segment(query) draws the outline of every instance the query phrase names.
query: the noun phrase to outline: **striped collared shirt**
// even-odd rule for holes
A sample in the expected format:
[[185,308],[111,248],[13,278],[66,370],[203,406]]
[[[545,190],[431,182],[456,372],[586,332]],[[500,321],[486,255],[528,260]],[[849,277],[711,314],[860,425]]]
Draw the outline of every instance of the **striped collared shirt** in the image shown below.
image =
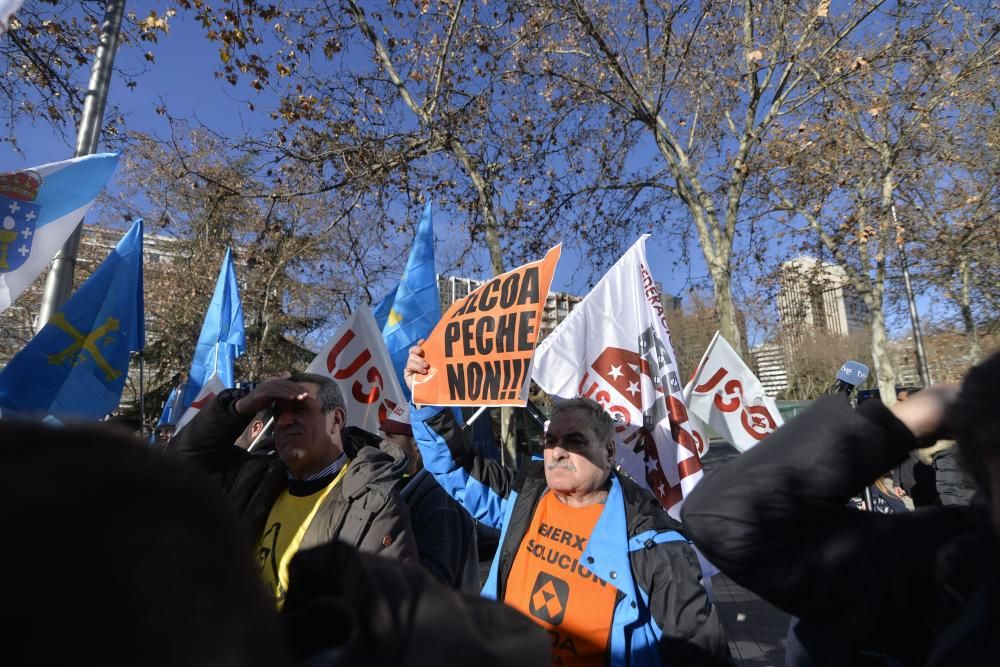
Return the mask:
[[[322,470],[304,477],[301,481],[311,481],[330,476],[333,476],[340,472],[341,468],[346,464],[347,458],[345,452],[338,459]],[[289,470],[288,475],[289,479],[295,479],[291,472]]]

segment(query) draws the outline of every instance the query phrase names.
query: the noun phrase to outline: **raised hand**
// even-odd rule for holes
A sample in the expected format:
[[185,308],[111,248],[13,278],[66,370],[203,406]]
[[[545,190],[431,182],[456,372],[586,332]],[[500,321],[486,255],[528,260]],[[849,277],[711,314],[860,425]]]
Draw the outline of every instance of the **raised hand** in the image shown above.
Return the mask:
[[951,404],[956,400],[959,390],[959,384],[938,384],[926,388],[909,396],[906,400],[895,403],[890,409],[893,413],[913,434],[921,443],[932,442],[937,439],[950,437],[950,429],[946,419]]
[[422,346],[424,339],[421,339],[417,344],[410,348],[407,363],[404,369],[404,379],[412,393],[413,387],[413,380],[415,375],[426,375],[431,367],[424,358],[424,353]]
[[238,414],[247,416],[252,415],[278,401],[302,400],[309,396],[302,386],[287,379],[291,374],[285,372],[262,382],[252,391],[237,402],[234,408]]

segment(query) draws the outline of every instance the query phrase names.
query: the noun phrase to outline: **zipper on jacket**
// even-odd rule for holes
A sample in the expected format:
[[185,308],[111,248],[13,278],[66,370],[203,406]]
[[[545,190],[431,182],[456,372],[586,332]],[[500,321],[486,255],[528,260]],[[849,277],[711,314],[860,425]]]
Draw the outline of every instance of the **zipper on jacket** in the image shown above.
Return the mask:
[[498,570],[498,583],[502,581],[502,590],[498,590],[498,600],[503,600],[505,593],[507,580],[509,573],[508,563],[511,561],[511,555],[509,551],[503,551],[501,557]]
[[369,512],[366,521],[365,525],[361,532],[359,533],[356,541],[354,545],[355,548],[359,548],[365,537],[367,536],[371,526],[373,524],[375,517],[375,512]]
[[[512,544],[515,551],[519,549],[530,527],[533,518],[542,497],[548,489],[542,477],[540,492],[531,500],[531,505],[522,529],[519,528],[518,535],[513,537],[510,533],[510,525],[507,526],[508,533],[503,544],[499,545],[498,549],[504,549],[507,545]],[[501,601],[505,600],[509,572],[512,567],[513,554],[508,548],[502,552],[497,574],[497,600]],[[525,496],[519,495],[511,514],[512,519],[517,507],[516,503]],[[521,486],[520,494],[524,493],[524,485]]]

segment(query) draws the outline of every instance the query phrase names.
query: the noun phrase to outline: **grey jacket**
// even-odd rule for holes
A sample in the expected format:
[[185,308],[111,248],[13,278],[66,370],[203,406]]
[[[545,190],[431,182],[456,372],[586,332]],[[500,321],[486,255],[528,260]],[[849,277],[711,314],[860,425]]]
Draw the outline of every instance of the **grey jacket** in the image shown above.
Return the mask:
[[[354,447],[345,442],[345,450],[352,459],[340,487],[326,497],[308,528],[300,546],[302,550],[339,540],[361,551],[407,560],[417,560],[417,551],[407,507],[395,489],[406,468],[406,458],[400,449],[387,443],[383,449],[367,446]],[[229,497],[250,539],[255,540],[260,536],[273,504],[289,484],[287,466],[271,451],[249,453],[233,444],[253,417],[236,414],[234,407],[240,395],[234,390],[227,390],[203,409],[169,444],[167,454],[190,462],[214,478]]]

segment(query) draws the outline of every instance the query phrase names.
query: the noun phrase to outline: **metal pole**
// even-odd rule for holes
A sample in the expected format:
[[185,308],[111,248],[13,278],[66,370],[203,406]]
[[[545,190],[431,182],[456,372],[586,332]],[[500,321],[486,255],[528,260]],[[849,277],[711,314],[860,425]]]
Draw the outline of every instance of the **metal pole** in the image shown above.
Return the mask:
[[145,425],[144,402],[144,358],[143,351],[139,349],[138,353],[139,369],[139,405],[140,427],[144,432]]
[[481,406],[466,422],[463,430],[472,426],[473,423],[485,412],[489,409],[489,406]]
[[274,417],[271,417],[265,425],[265,426],[262,430],[249,446],[247,449],[248,452],[253,451],[256,446],[262,441],[275,421]]
[[[903,241],[901,237],[897,246],[898,248],[907,298],[916,351],[917,363],[921,381],[925,387],[931,385],[931,378],[923,344],[921,328],[910,277]],[[894,204],[891,204],[891,211],[894,223],[899,230],[899,227]]]
[[[107,0],[105,15],[82,113],[74,158],[95,153],[98,146],[118,42],[121,22],[124,11],[125,0]],[[55,312],[65,303],[71,291],[76,260],[79,248],[82,226],[82,220],[57,254],[47,278],[36,328],[41,329]]]

